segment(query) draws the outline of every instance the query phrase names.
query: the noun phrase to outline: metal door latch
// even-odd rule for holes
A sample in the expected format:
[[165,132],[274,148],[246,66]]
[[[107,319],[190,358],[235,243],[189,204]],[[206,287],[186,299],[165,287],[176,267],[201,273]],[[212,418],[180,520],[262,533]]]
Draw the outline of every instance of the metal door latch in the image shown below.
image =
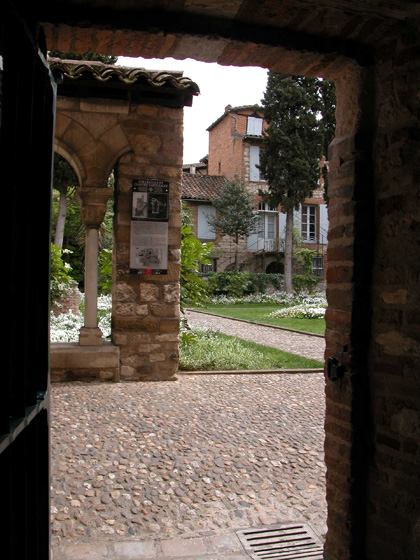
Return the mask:
[[327,361],[327,375],[329,380],[332,381],[337,381],[338,378],[342,377],[342,376],[344,372],[344,367],[341,365],[337,359],[333,357],[329,357]]

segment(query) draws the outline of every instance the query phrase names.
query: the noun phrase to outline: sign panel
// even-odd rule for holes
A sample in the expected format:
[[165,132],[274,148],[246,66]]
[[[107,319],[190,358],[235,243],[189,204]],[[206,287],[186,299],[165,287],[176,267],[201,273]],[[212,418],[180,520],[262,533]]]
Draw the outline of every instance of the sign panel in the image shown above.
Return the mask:
[[130,273],[143,274],[167,274],[168,260],[168,230],[169,208],[169,181],[146,179],[134,179],[132,183],[131,239],[130,246]]

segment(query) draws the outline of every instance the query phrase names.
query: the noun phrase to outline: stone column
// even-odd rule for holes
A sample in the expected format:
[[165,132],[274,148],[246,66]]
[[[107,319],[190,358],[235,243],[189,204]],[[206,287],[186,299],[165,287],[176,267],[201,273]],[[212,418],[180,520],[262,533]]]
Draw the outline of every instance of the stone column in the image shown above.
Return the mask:
[[105,216],[107,199],[112,195],[110,188],[92,188],[85,187],[77,193],[81,205],[82,217],[82,221],[86,228],[85,251],[85,305],[84,326],[80,329],[79,340],[79,344],[85,346],[95,346],[102,345],[102,333],[97,324],[97,302],[98,280],[98,258],[99,236],[99,228]]

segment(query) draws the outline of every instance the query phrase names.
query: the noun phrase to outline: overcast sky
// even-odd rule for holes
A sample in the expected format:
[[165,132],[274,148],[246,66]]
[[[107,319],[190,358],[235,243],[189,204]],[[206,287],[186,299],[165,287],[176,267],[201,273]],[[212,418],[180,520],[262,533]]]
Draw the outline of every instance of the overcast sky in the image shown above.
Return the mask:
[[206,129],[218,118],[222,115],[226,106],[253,105],[261,102],[267,84],[267,70],[250,67],[227,67],[212,63],[204,63],[189,59],[184,60],[166,59],[150,59],[119,57],[117,64],[134,67],[141,67],[156,70],[182,70],[185,77],[188,77],[197,83],[200,89],[200,95],[193,98],[193,106],[184,108],[184,163],[196,163],[208,153],[208,133]]

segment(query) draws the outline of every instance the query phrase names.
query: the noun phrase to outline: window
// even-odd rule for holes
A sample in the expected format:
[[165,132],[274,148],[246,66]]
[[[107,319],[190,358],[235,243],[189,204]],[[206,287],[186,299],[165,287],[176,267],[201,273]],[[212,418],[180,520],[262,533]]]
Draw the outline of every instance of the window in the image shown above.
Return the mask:
[[197,237],[200,239],[211,240],[216,238],[216,233],[214,229],[210,225],[208,221],[209,217],[216,217],[216,210],[213,206],[209,205],[200,205],[198,208],[198,218]]
[[316,206],[304,205],[302,207],[301,237],[304,242],[316,242]]
[[260,214],[258,222],[258,238],[263,239],[263,238],[273,240],[275,239],[276,231],[276,214]]
[[254,117],[248,117],[247,120],[247,134],[252,135],[256,135],[261,136],[262,134],[262,130],[263,120],[262,118]]
[[250,148],[250,158],[249,156],[250,164],[250,168],[249,173],[250,181],[256,182],[265,181],[265,180],[257,166],[259,165],[260,161],[260,147],[251,145]]
[[210,272],[216,272],[217,268],[217,263],[216,259],[212,259],[212,263],[210,264],[201,264],[201,272],[205,274],[209,273]]
[[257,208],[261,211],[276,211],[276,208],[273,207],[269,205],[270,204],[262,201],[259,202],[259,208]]
[[267,220],[267,233],[266,238],[272,240],[275,238],[275,216],[274,214],[270,214],[266,216]]
[[322,277],[324,276],[324,257],[320,256],[322,257],[314,257],[312,260],[312,264],[313,274],[317,276]]

